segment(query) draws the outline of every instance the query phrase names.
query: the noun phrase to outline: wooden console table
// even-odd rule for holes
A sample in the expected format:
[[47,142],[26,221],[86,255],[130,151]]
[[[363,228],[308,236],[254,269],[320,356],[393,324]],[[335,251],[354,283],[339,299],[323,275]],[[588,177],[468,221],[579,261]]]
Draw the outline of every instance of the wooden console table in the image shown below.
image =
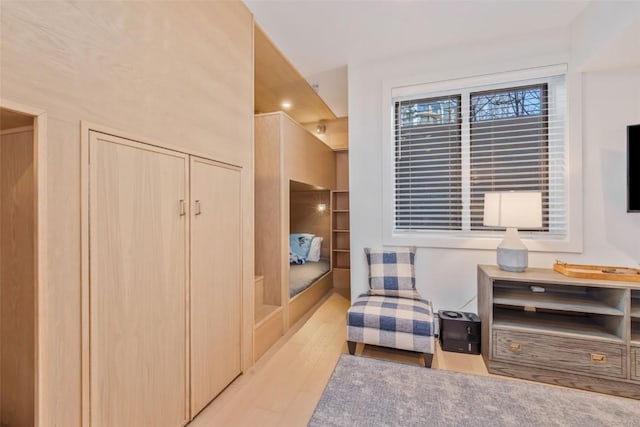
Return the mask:
[[497,266],[479,265],[478,270],[478,309],[482,324],[482,355],[490,373],[640,399],[640,287],[639,283],[569,278],[550,269],[529,268],[523,273],[502,272]]

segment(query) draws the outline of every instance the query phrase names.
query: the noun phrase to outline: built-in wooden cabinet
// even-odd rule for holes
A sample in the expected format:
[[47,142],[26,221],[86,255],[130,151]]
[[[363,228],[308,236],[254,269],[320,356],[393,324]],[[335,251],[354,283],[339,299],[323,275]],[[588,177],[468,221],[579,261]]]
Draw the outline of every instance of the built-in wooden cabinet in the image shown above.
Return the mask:
[[217,163],[197,157],[191,157],[190,179],[191,205],[190,214],[191,218],[190,227],[191,257],[190,296],[191,416],[197,414],[216,396],[241,373],[241,259],[241,205],[240,172],[238,168]]
[[510,273],[499,270],[497,266],[478,266],[478,304],[482,325],[482,352],[489,372],[640,399],[640,381],[638,359],[640,315],[639,292],[635,283],[571,278],[549,269],[529,269],[522,273]]
[[95,426],[130,425],[178,426],[186,423],[201,410],[240,373],[241,309],[241,235],[240,170],[236,168],[186,154],[91,131],[89,143],[89,323],[89,363],[90,425]]
[[[293,325],[299,320],[331,289],[333,277],[331,271],[307,289],[294,297],[290,297],[289,278],[289,233],[294,232],[309,232],[324,238],[321,251],[323,257],[328,257],[331,249],[331,233],[328,211],[318,210],[318,205],[330,204],[329,191],[334,189],[336,173],[334,153],[329,147],[283,112],[256,115],[254,123],[255,141],[255,274],[262,277],[255,282],[254,361],[259,358]],[[292,226],[302,229],[291,230]]]
[[177,426],[188,421],[188,322],[188,223],[186,213],[188,198],[188,155],[141,144],[92,132],[90,143],[89,213],[90,271],[89,284],[90,306],[90,409],[92,426],[127,425],[146,425]]

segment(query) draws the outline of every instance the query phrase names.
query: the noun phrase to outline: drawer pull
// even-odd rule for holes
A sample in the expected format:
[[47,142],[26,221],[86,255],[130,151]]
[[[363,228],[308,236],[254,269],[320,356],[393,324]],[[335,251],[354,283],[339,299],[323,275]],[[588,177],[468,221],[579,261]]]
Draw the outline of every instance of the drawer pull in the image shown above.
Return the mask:
[[591,353],[590,355],[591,357],[591,361],[597,363],[605,363],[606,361],[606,355],[602,354]]
[[518,352],[522,351],[522,346],[520,343],[516,343],[512,342],[510,343],[509,344],[509,350],[514,352]]

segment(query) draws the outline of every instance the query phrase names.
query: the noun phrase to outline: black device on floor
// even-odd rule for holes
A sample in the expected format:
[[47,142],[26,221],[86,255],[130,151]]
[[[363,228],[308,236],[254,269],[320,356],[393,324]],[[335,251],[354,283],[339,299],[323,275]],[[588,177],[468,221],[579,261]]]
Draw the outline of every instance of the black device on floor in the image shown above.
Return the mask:
[[481,321],[478,315],[474,313],[442,310],[438,311],[439,327],[439,337],[441,348],[445,351],[473,354],[480,354]]

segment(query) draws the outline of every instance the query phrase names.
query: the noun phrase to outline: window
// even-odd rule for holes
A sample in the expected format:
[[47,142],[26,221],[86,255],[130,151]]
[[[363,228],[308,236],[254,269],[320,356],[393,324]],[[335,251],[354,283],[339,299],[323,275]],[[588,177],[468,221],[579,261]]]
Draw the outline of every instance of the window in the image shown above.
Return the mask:
[[449,233],[479,236],[490,234],[492,230],[483,226],[483,209],[484,193],[492,191],[540,191],[543,196],[543,227],[530,232],[550,238],[564,238],[567,232],[565,158],[565,118],[566,100],[564,76],[524,80],[481,86],[472,86],[432,93],[416,90],[415,94],[407,94],[407,88],[403,87],[403,95],[392,98],[393,112],[393,233],[418,234],[423,233]]
[[470,133],[470,162],[471,168],[470,191],[471,230],[482,229],[484,193],[494,191],[541,191],[543,202],[543,227],[541,231],[548,231],[549,217],[549,157],[548,148],[549,130],[548,126],[549,114],[547,97],[548,85],[544,83],[538,85],[470,93],[471,106],[469,119]]
[[461,159],[461,104],[459,95],[439,98],[430,98],[397,102],[395,106],[396,113],[395,164],[396,228],[406,230],[427,229],[461,230],[462,202]]

